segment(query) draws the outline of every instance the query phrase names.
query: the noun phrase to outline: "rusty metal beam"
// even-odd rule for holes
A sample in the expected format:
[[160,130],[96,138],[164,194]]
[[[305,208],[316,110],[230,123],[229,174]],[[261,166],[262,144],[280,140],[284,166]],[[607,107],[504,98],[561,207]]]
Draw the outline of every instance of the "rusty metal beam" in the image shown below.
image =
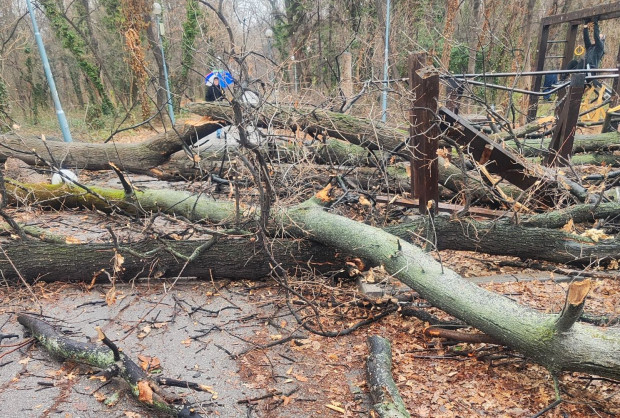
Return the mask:
[[599,21],[613,19],[620,17],[620,1],[612,3],[596,6],[571,12],[563,14],[554,15],[546,17],[541,20],[541,25],[551,25],[569,22],[577,22],[579,23],[585,19],[591,19],[598,16]]
[[508,150],[501,147],[501,145],[493,141],[470,125],[466,120],[455,114],[443,106],[439,111],[440,117],[447,126],[447,128],[443,134],[466,148],[464,151],[470,153],[475,160],[484,164],[486,168],[489,172],[497,174],[516,186],[524,190],[536,184],[541,179],[530,173],[522,159]]
[[551,166],[563,166],[568,165],[572,153],[575,131],[579,117],[579,111],[584,91],[585,83],[585,74],[578,74],[571,77],[571,84],[565,100],[559,113],[558,121],[555,127],[549,147],[549,153],[545,159],[545,164]]
[[[439,75],[433,66],[428,65],[426,52],[409,55],[409,75],[410,85],[414,97],[410,113],[410,145],[412,153],[412,195],[419,199],[419,211],[423,214],[429,213],[432,215],[436,214],[439,195],[438,185],[439,179],[437,152],[439,136],[439,129],[436,120],[439,92]],[[428,203],[434,201],[430,209]]]
[[[380,195],[375,197],[375,200],[380,203],[395,205],[410,208],[416,208],[420,205],[418,199],[397,198],[395,199],[390,196],[382,196]],[[467,206],[467,213],[475,217],[486,218],[498,218],[506,215],[506,210],[495,210],[481,207],[471,206]],[[438,210],[439,212],[452,214],[460,212],[466,209],[465,206],[455,204],[440,202],[438,205]]]

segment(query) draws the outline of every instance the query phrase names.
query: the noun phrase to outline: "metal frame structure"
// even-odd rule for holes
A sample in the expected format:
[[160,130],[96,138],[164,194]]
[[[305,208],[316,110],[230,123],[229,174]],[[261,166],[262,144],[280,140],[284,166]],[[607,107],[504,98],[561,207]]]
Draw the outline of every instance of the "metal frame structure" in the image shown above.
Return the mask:
[[[566,39],[562,41],[565,45],[560,68],[564,69],[572,59],[579,27],[585,20],[596,18],[600,21],[620,18],[620,1],[612,3],[588,8],[563,14],[554,15],[546,17],[541,20],[540,32],[538,48],[538,54],[536,64],[535,71],[543,71],[546,59],[547,47],[549,43],[556,43],[560,41],[549,41],[549,32],[551,26],[561,24],[568,23],[568,28],[566,34]],[[538,106],[538,95],[530,95],[528,113],[528,120],[532,120],[536,118]],[[542,80],[542,75],[538,75],[533,78],[532,90],[536,92],[540,91]],[[615,78],[613,90],[618,96],[619,79]],[[618,67],[620,72],[620,46],[618,52]]]

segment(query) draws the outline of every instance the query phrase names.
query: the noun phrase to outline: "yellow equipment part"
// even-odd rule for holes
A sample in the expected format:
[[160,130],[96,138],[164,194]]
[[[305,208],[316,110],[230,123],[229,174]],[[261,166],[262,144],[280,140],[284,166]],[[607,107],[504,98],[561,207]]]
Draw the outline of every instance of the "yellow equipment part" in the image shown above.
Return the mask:
[[579,45],[575,48],[574,53],[577,57],[578,57],[584,54],[585,50],[585,48],[581,45]]
[[593,122],[600,121],[604,119],[607,111],[601,106],[604,100],[605,86],[601,85],[600,87],[591,86],[587,86],[584,92],[583,99],[580,108],[579,113],[582,114],[581,119],[582,122]]

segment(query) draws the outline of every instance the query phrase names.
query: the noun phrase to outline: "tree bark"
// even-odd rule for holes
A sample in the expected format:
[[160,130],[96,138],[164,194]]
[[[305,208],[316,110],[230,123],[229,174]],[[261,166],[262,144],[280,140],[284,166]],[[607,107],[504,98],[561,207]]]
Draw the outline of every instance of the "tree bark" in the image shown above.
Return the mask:
[[[116,279],[125,281],[140,278],[156,279],[162,277],[194,277],[199,280],[219,279],[223,278],[241,280],[261,280],[269,276],[272,270],[271,260],[252,234],[244,237],[223,237],[216,240],[194,240],[180,241],[148,239],[130,243],[120,243],[118,249],[111,243],[72,244],[43,242],[32,239],[1,243],[4,253],[0,254],[0,272],[5,279],[17,283],[22,276],[27,282],[80,281],[89,282],[95,279],[108,281],[108,277],[103,270],[114,276],[115,257],[119,253],[123,258],[122,269],[115,274]],[[270,244],[270,250],[283,269],[293,274],[302,269],[309,269],[321,273],[343,269],[346,259],[333,250],[316,243],[286,239],[275,239]],[[196,258],[187,263],[182,257],[187,258],[196,253]]]
[[111,377],[119,377],[126,381],[129,385],[133,396],[146,407],[172,416],[187,417],[201,417],[189,405],[178,396],[166,391],[123,352],[119,350],[115,352],[107,346],[81,342],[68,338],[57,331],[49,324],[30,315],[22,313],[18,315],[18,322],[30,331],[35,338],[54,356],[89,365],[104,370],[100,375],[104,381]]
[[196,141],[196,139],[214,132],[221,126],[217,123],[206,121],[198,124],[177,124],[176,129],[157,134],[147,141],[136,143],[100,143],[45,141],[33,136],[21,136],[13,134],[0,135],[0,161],[5,161],[7,157],[13,157],[21,159],[31,165],[41,164],[41,160],[54,161],[65,168],[72,168],[92,170],[110,170],[110,162],[129,172],[156,175],[152,169],[166,162],[172,154],[182,149],[184,143],[189,144]]
[[404,404],[403,400],[393,379],[391,371],[392,363],[391,346],[389,341],[379,336],[369,336],[367,339],[369,350],[367,365],[368,385],[373,403],[373,410],[378,413],[381,418],[409,418],[410,416]]
[[[436,217],[431,225],[427,218],[416,218],[410,222],[385,228],[387,232],[408,241],[415,241],[419,236],[427,239],[440,250],[447,249],[475,251],[498,255],[509,255],[561,263],[586,264],[595,260],[605,261],[616,258],[620,251],[620,242],[618,238],[594,241],[590,238],[550,228],[560,228],[573,218],[576,223],[620,215],[620,203],[604,203],[598,206],[580,205],[565,211],[523,218],[520,224],[515,225],[511,220],[481,222],[471,219],[453,219],[443,216]],[[172,215],[182,216],[192,221],[210,221],[224,226],[233,224],[236,217],[233,202],[212,200],[195,196],[183,191],[161,190],[151,190],[135,191],[134,196],[126,197],[123,190],[88,187],[98,195],[86,193],[76,187],[44,185],[20,185],[9,181],[6,188],[11,198],[35,204],[40,200],[53,207],[79,207],[94,208],[104,212],[120,210],[132,215],[159,211]],[[254,212],[246,207],[239,216],[244,217]],[[191,254],[189,249],[183,253]]]
[[[274,208],[274,223],[291,235],[310,240],[366,260],[368,265],[383,265],[386,271],[410,287],[435,306],[475,327],[500,342],[524,354],[547,368],[554,374],[564,371],[584,372],[614,379],[620,379],[620,332],[616,329],[604,329],[578,323],[567,326],[567,321],[558,321],[559,314],[545,314],[517,304],[512,300],[481,288],[467,281],[432,258],[423,250],[383,230],[333,214],[323,208],[334,200],[326,189],[304,203],[286,209]],[[203,199],[179,205],[179,211],[194,219],[209,219],[212,213],[216,222],[231,217],[232,205],[228,202],[213,202]],[[135,192],[138,199],[142,196],[154,196],[153,193]],[[151,205],[159,205],[160,201],[154,201]],[[220,213],[228,207],[228,213]]]
[[[448,249],[480,252],[497,255],[506,255],[565,264],[587,265],[595,261],[604,263],[617,258],[620,253],[620,239],[614,238],[594,241],[590,238],[556,229],[530,227],[512,224],[509,220],[482,222],[471,219],[451,219],[446,216],[437,216],[430,225],[428,219],[418,218],[410,222],[385,228],[385,231],[410,242],[415,242],[420,237],[431,240],[438,250]],[[614,203],[614,215],[620,214],[620,204]]]
[[382,264],[387,272],[416,291],[433,305],[479,329],[483,332],[545,367],[554,375],[563,371],[584,372],[614,379],[620,378],[620,330],[609,328],[605,329],[579,323],[575,323],[567,330],[556,327],[559,314],[546,314],[520,305],[508,298],[486,290],[467,281],[432,258],[420,248],[412,245],[382,230],[327,212],[324,208],[332,199],[326,200],[323,192],[308,201],[285,211],[281,219],[286,230],[299,236],[304,236],[328,246],[354,252],[358,256],[368,260],[373,264]]
[[[318,108],[299,108],[281,105],[277,107],[266,104],[261,108],[261,112],[251,121],[259,127],[265,128],[271,126],[275,126],[308,133],[310,135],[321,135],[343,140],[372,149],[378,149],[391,150],[399,146],[408,136],[408,131],[390,128],[381,124],[376,124],[371,120],[333,112]],[[223,103],[194,102],[189,104],[185,107],[189,112],[219,120],[227,121],[228,124],[233,124],[234,118],[232,107]]]

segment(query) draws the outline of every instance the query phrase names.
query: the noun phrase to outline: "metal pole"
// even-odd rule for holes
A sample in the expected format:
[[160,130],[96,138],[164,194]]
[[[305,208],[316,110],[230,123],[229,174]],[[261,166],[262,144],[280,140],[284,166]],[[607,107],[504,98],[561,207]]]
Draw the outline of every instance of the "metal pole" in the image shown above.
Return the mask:
[[62,133],[64,142],[72,142],[72,138],[70,132],[66,116],[62,108],[55,83],[53,77],[50,66],[36,20],[30,0],[26,0],[28,10],[31,17],[35,38],[43,65],[46,77],[55,107],[57,116]]
[[161,34],[161,25],[160,18],[159,14],[156,14],[158,30],[158,36],[162,57],[164,73],[165,80],[165,84],[167,96],[167,103],[169,116],[172,124],[175,125],[175,119],[173,111],[173,105],[169,86],[168,75],[167,67],[165,58],[163,44]]
[[382,98],[382,116],[381,118],[382,122],[386,122],[387,116],[387,103],[388,81],[388,67],[389,45],[390,14],[390,0],[387,0],[386,17],[385,43],[384,60],[384,82]]

